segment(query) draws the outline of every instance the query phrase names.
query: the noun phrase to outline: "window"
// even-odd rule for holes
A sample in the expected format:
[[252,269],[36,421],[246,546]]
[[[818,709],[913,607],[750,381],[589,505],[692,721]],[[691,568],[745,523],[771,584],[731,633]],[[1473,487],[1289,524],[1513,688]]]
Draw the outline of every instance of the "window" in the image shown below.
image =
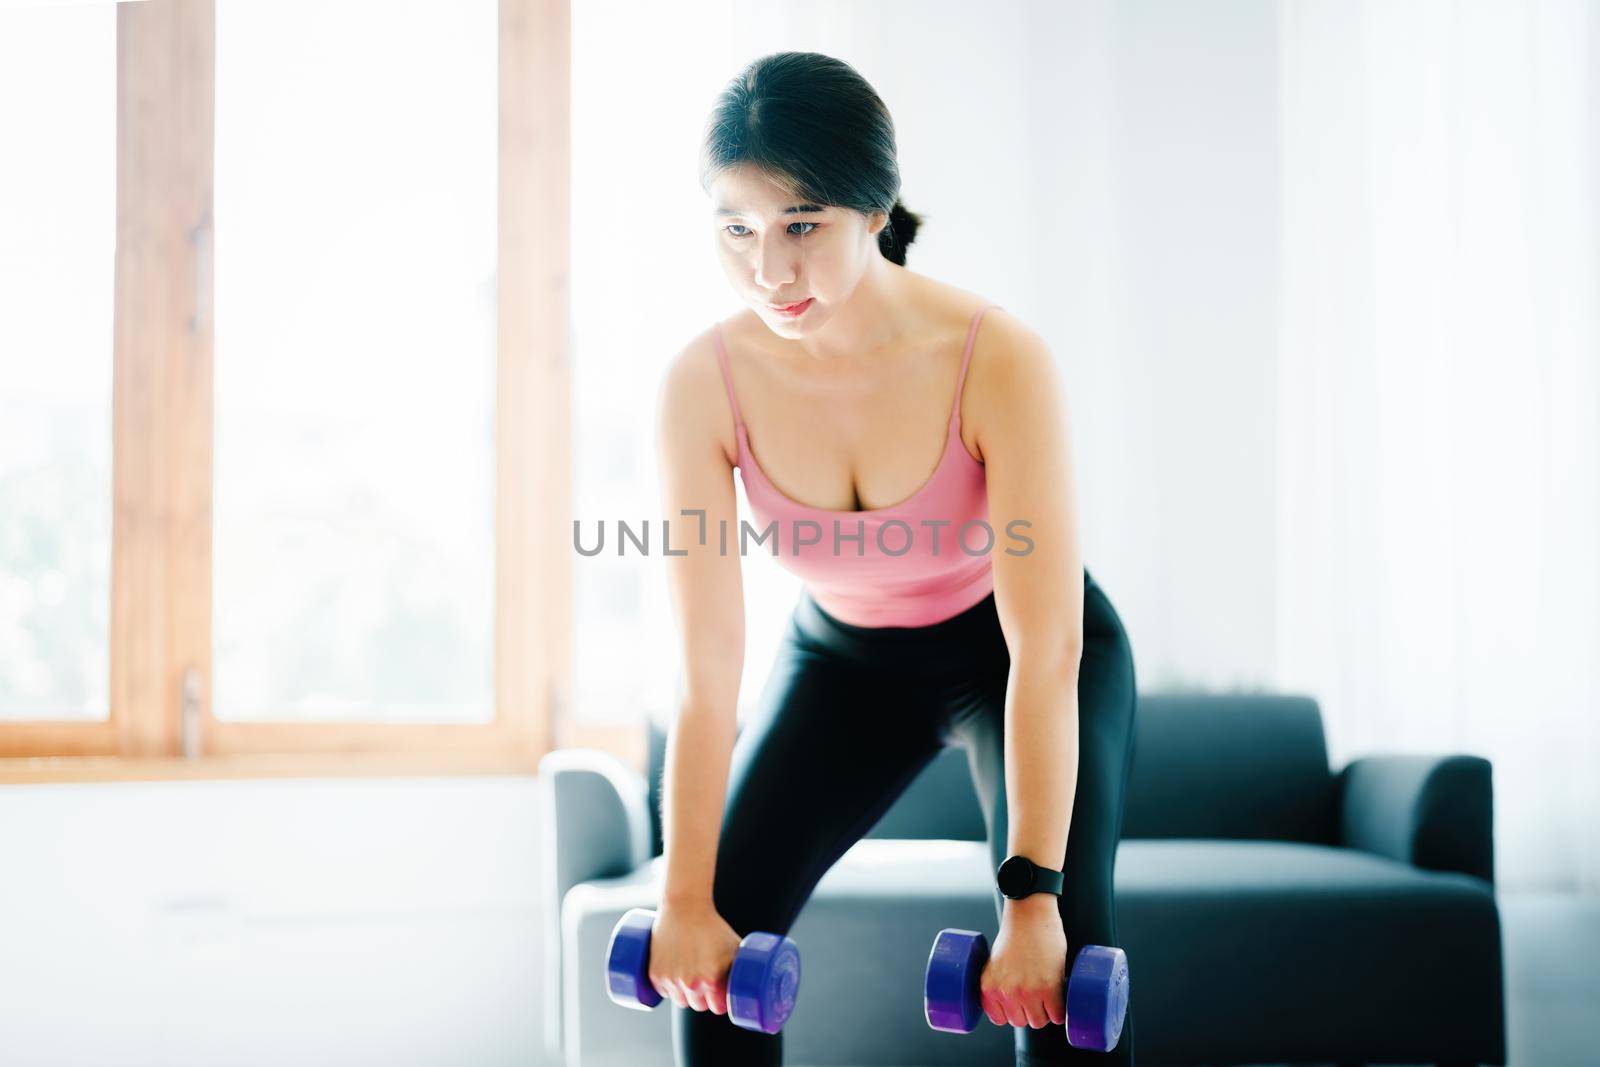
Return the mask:
[[0,781],[297,773],[528,772],[554,743],[600,744],[638,760],[637,738],[574,726],[566,717],[570,623],[568,27],[564,11],[521,0],[391,4],[332,2],[263,5],[221,0],[216,5],[126,4],[0,12],[0,133],[30,165],[0,169],[0,605]]
[[217,6],[216,127],[216,433],[214,559],[214,713],[219,719],[488,723],[493,717],[496,70],[496,8],[493,1],[383,5],[364,2],[225,3]]
[[0,168],[0,720],[106,721],[110,712],[108,687],[111,517],[111,329],[116,171],[115,6],[102,4],[47,11],[32,9],[0,11],[0,103],[0,137],[10,163]]

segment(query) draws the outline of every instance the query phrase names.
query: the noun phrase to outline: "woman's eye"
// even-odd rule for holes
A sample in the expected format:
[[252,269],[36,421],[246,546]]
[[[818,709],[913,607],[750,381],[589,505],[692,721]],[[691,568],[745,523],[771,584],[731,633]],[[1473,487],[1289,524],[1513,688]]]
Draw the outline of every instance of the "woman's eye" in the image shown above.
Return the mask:
[[[804,236],[816,228],[819,224],[810,222],[796,222],[790,224],[788,231],[791,236]],[[748,236],[748,228],[740,224],[730,224],[724,228],[732,237],[741,238]],[[809,228],[798,233],[792,229],[796,226],[803,226]],[[733,232],[735,231],[746,231],[744,232]]]

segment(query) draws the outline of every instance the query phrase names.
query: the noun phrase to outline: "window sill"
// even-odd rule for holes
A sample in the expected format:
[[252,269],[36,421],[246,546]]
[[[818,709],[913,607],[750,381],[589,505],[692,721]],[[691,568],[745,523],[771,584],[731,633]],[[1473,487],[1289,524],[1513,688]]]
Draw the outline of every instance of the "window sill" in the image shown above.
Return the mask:
[[535,775],[538,761],[533,752],[504,748],[484,751],[441,751],[350,753],[304,753],[213,755],[193,759],[81,756],[0,758],[0,785],[36,783],[287,778],[349,778],[378,777]]

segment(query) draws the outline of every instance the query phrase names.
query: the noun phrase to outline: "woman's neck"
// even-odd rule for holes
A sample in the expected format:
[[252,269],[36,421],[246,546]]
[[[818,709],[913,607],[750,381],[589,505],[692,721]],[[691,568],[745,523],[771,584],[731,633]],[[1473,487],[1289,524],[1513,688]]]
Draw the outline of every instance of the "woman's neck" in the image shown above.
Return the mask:
[[809,362],[837,363],[892,348],[919,329],[923,317],[918,310],[919,302],[913,299],[914,279],[908,270],[881,257],[874,257],[846,302],[817,334],[784,341],[784,345],[796,359]]

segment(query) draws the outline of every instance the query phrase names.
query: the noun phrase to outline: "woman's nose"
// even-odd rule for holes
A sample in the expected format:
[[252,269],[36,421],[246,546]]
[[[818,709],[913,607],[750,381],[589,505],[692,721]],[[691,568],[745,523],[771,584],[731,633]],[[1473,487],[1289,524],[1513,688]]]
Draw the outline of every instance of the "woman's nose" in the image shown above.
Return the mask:
[[776,291],[792,284],[796,276],[793,254],[782,237],[763,239],[757,253],[756,264],[756,284],[767,291]]

